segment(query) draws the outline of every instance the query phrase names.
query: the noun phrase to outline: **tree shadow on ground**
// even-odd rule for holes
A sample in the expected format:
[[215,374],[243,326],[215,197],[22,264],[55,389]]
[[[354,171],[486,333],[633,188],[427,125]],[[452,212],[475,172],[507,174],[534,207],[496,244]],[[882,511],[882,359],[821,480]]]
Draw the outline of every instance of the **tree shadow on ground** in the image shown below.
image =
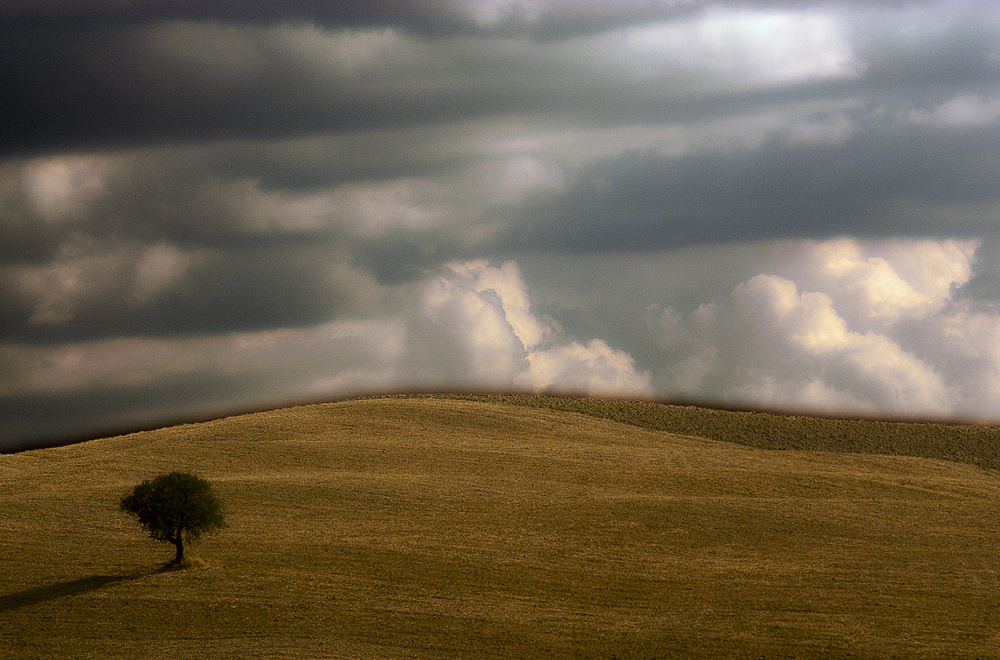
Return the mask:
[[37,587],[6,595],[0,596],[0,612],[13,610],[62,597],[75,595],[95,590],[113,583],[140,578],[143,574],[126,574],[124,575],[98,575]]

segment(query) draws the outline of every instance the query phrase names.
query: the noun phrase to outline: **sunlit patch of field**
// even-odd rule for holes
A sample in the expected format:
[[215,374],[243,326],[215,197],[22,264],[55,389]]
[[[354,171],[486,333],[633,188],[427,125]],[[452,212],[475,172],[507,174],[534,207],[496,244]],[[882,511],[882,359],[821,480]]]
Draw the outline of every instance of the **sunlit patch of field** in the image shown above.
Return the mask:
[[[287,409],[0,457],[0,658],[169,658],[790,657],[1000,657],[1000,473],[967,463],[924,458],[756,448],[646,428],[552,406],[513,405],[501,400],[415,397],[364,400]],[[156,572],[174,550],[148,539],[116,507],[121,494],[142,480],[170,470],[188,470],[212,481],[225,505],[230,527],[190,548],[205,564],[187,571]]]

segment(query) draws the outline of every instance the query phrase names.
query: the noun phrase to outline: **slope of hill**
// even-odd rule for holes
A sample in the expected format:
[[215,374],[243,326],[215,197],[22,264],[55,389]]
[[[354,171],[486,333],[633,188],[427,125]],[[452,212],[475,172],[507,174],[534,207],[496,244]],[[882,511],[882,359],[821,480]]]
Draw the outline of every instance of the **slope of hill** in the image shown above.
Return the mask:
[[472,397],[468,399],[573,412],[633,425],[648,429],[702,437],[766,449],[782,449],[907,456],[941,459],[966,463],[992,469],[1000,469],[1000,428],[979,426],[831,419],[752,412],[742,412],[642,402],[554,397],[505,395]]
[[[809,657],[1000,657],[1000,565],[997,491],[1000,473],[965,464],[921,458],[760,449],[660,431],[547,407],[513,406],[491,400],[417,397],[363,400],[279,410],[0,457],[0,658],[134,658]],[[156,572],[172,550],[149,539],[116,509],[118,497],[141,480],[174,469],[193,471],[213,482],[225,504],[231,527],[191,548],[208,563],[195,571]]]

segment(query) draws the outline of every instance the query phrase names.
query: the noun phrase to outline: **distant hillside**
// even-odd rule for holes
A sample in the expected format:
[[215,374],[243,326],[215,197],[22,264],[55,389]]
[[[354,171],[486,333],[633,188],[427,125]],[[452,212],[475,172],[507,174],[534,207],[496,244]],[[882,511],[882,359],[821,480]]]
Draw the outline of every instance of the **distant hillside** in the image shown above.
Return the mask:
[[988,427],[844,420],[750,412],[735,412],[696,407],[612,400],[534,396],[486,396],[473,399],[506,404],[572,412],[628,424],[651,430],[702,437],[764,449],[798,450],[905,456],[948,460],[1000,470],[1000,429]]

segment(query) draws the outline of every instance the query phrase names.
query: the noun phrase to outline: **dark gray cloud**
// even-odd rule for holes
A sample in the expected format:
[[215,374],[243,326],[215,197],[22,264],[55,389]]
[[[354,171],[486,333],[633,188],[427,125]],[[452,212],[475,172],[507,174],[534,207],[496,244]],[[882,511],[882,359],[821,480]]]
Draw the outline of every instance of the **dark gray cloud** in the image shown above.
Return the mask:
[[[200,10],[187,3],[165,3],[157,10],[138,12],[133,4],[109,13],[78,5],[75,11],[91,20],[15,24],[0,22],[0,84],[6,91],[0,106],[0,144],[5,153],[34,153],[228,137],[279,137],[397,125],[404,126],[515,112],[558,113],[570,118],[602,117],[607,121],[664,119],[664,100],[700,114],[727,101],[698,88],[707,58],[735,56],[696,39],[685,49],[684,26],[664,35],[642,33],[642,23],[696,16],[702,9],[695,3],[598,3],[580,8],[570,4],[484,2],[414,5],[414,9],[360,11],[348,5],[313,3],[267,5],[258,13],[283,18],[278,22],[261,20],[257,12],[241,12],[241,6],[208,3]],[[558,39],[537,40],[522,30],[492,30],[510,20],[516,25],[541,27],[555,21]],[[484,28],[479,32],[444,29],[435,34],[414,33],[414,25],[456,25],[464,21]],[[665,88],[658,85],[656,67],[634,76],[651,61],[664,58]],[[639,25],[638,41],[619,31]],[[690,108],[692,96],[712,101]],[[732,34],[737,49],[748,34]],[[324,52],[337,35],[341,45]]]
[[[821,20],[806,26],[801,37],[816,43],[798,44],[773,17],[745,31],[732,19],[721,19],[710,28],[729,43],[712,44],[712,34],[665,21],[690,20],[706,10],[695,3],[594,4],[583,8],[557,3],[441,3],[400,10],[305,2],[267,5],[258,13],[283,17],[284,21],[267,21],[240,4],[163,3],[158,9],[140,13],[133,4],[108,13],[83,3],[74,10],[93,19],[0,28],[0,86],[7,91],[0,102],[0,149],[7,153],[34,153],[235,137],[268,138],[431,124],[513,113],[549,114],[565,121],[640,122],[677,121],[799,99],[862,93],[879,103],[941,102],[955,89],[971,89],[997,83],[997,26],[994,12],[941,13],[915,5],[895,13],[885,8],[863,11],[844,31],[865,74],[847,86],[836,68],[850,69],[850,59]],[[436,21],[451,26],[459,16],[484,27],[499,24],[534,7],[520,23],[537,26],[553,20],[594,22],[595,30],[566,30],[561,39],[538,41],[513,32],[416,34],[406,28]],[[745,87],[778,58],[801,60],[771,80]],[[802,60],[802,48],[819,48],[814,61]],[[770,29],[777,38],[756,58]],[[133,21],[111,20],[111,16],[133,16]],[[27,2],[20,13],[32,13]]]
[[[654,395],[876,413],[997,416],[987,397],[994,367],[1000,225],[1000,13],[990,4],[822,2],[593,2],[470,0],[412,3],[89,2],[39,3],[17,0],[0,6],[0,356],[0,420],[5,438],[63,436],[259,406],[399,389],[510,389]],[[743,323],[758,326],[761,341],[740,342]],[[877,377],[859,365],[892,356]],[[720,367],[728,360],[742,370],[739,379]],[[788,355],[780,370],[772,364],[776,349]]]
[[[489,42],[516,35],[526,25],[567,36],[579,33],[574,24],[606,28],[655,16],[670,16],[674,12],[648,4],[641,9],[599,4],[579,12],[561,6],[543,7],[539,16],[526,16],[518,3],[404,3],[296,2],[252,3],[232,2],[88,3],[16,3],[0,9],[0,87],[6,90],[0,105],[0,144],[5,153],[45,152],[67,148],[91,148],[231,136],[290,136],[323,131],[432,122],[489,113],[506,106],[519,109],[547,89],[521,77],[525,64]],[[409,53],[383,53],[398,60],[352,73],[312,59],[286,37],[295,28],[310,27],[314,32],[398,30],[426,50],[432,43],[482,34],[485,40],[462,49],[445,48],[427,55],[436,61],[430,70],[407,71]],[[495,78],[504,71],[518,78],[497,86]],[[330,56],[350,64],[352,53],[334,53]],[[455,79],[455,69],[465,69],[464,79]]]
[[997,218],[956,213],[948,223],[928,210],[938,206],[1000,202],[1000,189],[992,172],[1000,171],[1000,139],[993,126],[945,132],[918,126],[889,130],[863,129],[839,145],[787,144],[773,139],[759,148],[698,153],[677,157],[635,152],[593,163],[579,171],[566,190],[509,210],[511,247],[545,249],[557,252],[654,251],[683,245],[797,237],[825,238],[847,234],[872,237],[892,235],[939,236],[980,236],[997,231]]
[[[254,400],[254,393],[245,391],[243,384],[236,378],[196,379],[188,377],[175,377],[154,384],[86,387],[67,392],[6,396],[0,399],[0,431],[3,437],[0,448],[4,452],[19,451],[147,429],[151,427],[194,422],[239,411],[252,412],[253,404],[241,405],[232,399]],[[225,392],[229,398],[219,401],[219,392]]]
[[[564,38],[655,20],[662,20],[698,10],[704,3],[693,0],[593,2],[531,0],[526,2],[504,0],[471,2],[443,0],[413,0],[406,2],[383,0],[178,0],[100,2],[89,0],[63,0],[59,2],[45,2],[38,0],[12,0],[0,7],[0,23],[21,27],[32,26],[49,27],[70,22],[132,24],[171,20],[204,20],[263,24],[292,20],[310,20],[327,26],[361,28],[376,26],[390,26],[426,37],[438,37],[451,34],[478,35],[499,35],[525,34],[541,39]],[[771,6],[794,5],[794,2],[768,2]]]
[[[222,137],[298,135],[333,128],[344,130],[360,127],[411,122],[427,112],[426,99],[408,98],[405,92],[386,97],[383,91],[358,98],[356,89],[335,79],[318,81],[319,71],[310,71],[280,52],[268,52],[272,45],[258,35],[260,28],[218,27],[194,23],[83,27],[29,30],[3,35],[0,57],[3,67],[0,82],[7,91],[0,107],[3,118],[0,140],[6,153],[51,152],[68,147],[78,149],[125,148],[139,144],[197,140]],[[228,59],[236,70],[215,69],[216,63]]]
[[6,323],[0,341],[43,343],[95,339],[111,335],[182,336],[224,332],[242,332],[278,327],[297,327],[310,325],[358,312],[367,301],[363,293],[337,274],[337,253],[321,244],[302,248],[247,248],[198,254],[186,264],[169,263],[171,259],[184,259],[165,248],[128,249],[92,256],[92,262],[66,264],[67,281],[61,281],[58,271],[49,273],[43,289],[31,300],[26,300],[25,292],[12,287],[4,298]]
[[901,94],[911,101],[924,91],[937,92],[986,84],[992,88],[1000,74],[996,58],[998,43],[998,16],[986,3],[947,6],[934,3],[923,3],[901,8],[872,7],[870,11],[861,13],[851,26],[852,40],[859,57],[869,63],[865,77],[874,93]]
[[413,2],[403,3],[374,0],[292,0],[274,1],[244,0],[214,0],[207,2],[195,0],[62,0],[51,2],[40,0],[11,0],[0,7],[0,25],[47,28],[69,24],[136,24],[175,20],[195,20],[249,22],[271,22],[299,18],[307,18],[348,26],[362,26],[387,24],[420,25],[427,22],[429,16],[439,15],[442,19],[455,12],[434,11],[432,2]]

